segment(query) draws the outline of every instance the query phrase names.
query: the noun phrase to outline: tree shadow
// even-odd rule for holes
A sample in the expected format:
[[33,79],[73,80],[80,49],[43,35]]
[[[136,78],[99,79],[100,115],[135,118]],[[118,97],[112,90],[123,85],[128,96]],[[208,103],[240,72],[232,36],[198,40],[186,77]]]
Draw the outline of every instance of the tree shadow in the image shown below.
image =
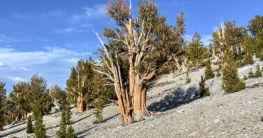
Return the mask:
[[93,115],[94,114],[90,114],[86,116],[77,120],[73,121],[72,120],[72,124],[74,124],[83,120]]
[[25,121],[20,121],[22,122],[19,122],[15,123],[17,122],[12,123],[12,125],[6,128],[3,129],[6,130],[16,127],[20,126],[26,123]]
[[[87,129],[81,131],[76,133],[77,137],[82,138],[86,137],[88,134],[85,134],[87,132],[91,130],[97,126],[92,126],[92,127],[87,128]],[[84,135],[83,135],[84,134]]]
[[164,97],[164,98],[159,101],[153,103],[148,106],[148,110],[154,112],[162,112],[175,108],[179,106],[193,101],[200,98],[200,96],[199,89],[198,89],[195,87],[191,87],[186,90],[182,89],[183,88],[178,88],[174,90],[169,94]]
[[23,131],[27,128],[25,127],[21,127],[23,128],[16,129],[10,132],[8,132],[5,134],[0,134],[0,137],[6,137],[13,134]]
[[103,123],[107,122],[107,121],[112,119],[118,116],[120,114],[118,113],[110,117],[104,119],[102,122]]

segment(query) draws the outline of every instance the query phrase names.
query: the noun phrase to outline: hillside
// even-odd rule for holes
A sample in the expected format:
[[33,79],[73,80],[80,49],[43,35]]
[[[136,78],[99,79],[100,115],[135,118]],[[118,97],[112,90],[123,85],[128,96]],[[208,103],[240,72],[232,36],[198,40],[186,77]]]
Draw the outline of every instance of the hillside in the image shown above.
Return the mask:
[[[203,137],[214,137],[218,138],[227,137],[240,137],[259,138],[263,136],[263,122],[261,118],[263,115],[263,87],[260,85],[263,84],[263,78],[246,80],[247,88],[241,92],[225,95],[221,87],[221,78],[216,78],[208,81],[207,83],[213,96],[200,99],[198,95],[198,83],[203,72],[203,68],[191,73],[191,83],[185,85],[185,75],[168,74],[163,76],[155,82],[149,91],[148,98],[149,109],[153,112],[153,116],[146,118],[144,121],[138,122],[128,126],[122,126],[118,120],[117,106],[110,104],[104,109],[103,114],[105,121],[100,124],[92,124],[95,120],[92,109],[82,113],[77,113],[73,108],[72,122],[78,137],[139,137],[192,137],[196,138]],[[13,125],[6,126],[4,131],[0,133],[0,137],[26,137],[26,125],[24,121]],[[55,113],[44,117],[44,121],[47,129],[47,135],[54,138],[59,127],[60,117],[60,113]],[[240,69],[239,69],[241,76],[248,73],[248,70],[258,64],[262,64],[262,62],[258,62],[253,66],[246,66]]]

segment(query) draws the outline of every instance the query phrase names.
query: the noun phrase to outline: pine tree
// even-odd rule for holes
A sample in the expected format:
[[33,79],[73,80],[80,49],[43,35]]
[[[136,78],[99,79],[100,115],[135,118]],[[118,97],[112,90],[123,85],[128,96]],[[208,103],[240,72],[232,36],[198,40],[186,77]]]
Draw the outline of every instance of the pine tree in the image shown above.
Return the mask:
[[205,79],[208,80],[214,78],[215,75],[214,74],[212,70],[211,64],[210,60],[206,63],[205,74]]
[[3,130],[3,126],[5,125],[5,109],[4,105],[5,107],[6,95],[6,89],[3,87],[5,87],[5,83],[1,82],[0,83],[0,131]]
[[245,38],[244,44],[245,48],[244,46],[245,53],[244,62],[245,66],[247,64],[252,64],[254,63],[253,58],[253,48],[254,42],[252,38],[248,36]]
[[77,138],[76,134],[75,133],[74,129],[71,125],[69,126],[68,126],[66,138]]
[[34,133],[35,133],[36,138],[44,138],[46,137],[46,133],[45,126],[43,123],[43,115],[41,111],[41,107],[39,102],[36,102],[34,106],[33,104],[33,113],[35,121]]
[[262,73],[260,67],[260,65],[257,65],[255,75],[255,77],[262,77]]
[[57,131],[57,136],[60,138],[76,138],[76,133],[75,135],[74,130],[72,126],[71,125],[71,120],[70,122],[71,116],[71,114],[69,106],[67,101],[66,100],[62,109],[61,117],[60,128],[58,132]]
[[206,81],[203,76],[201,76],[201,80],[199,84],[200,96],[201,97],[210,96],[210,93],[208,88],[206,88],[205,83]]
[[27,120],[27,130],[26,131],[28,134],[33,133],[33,128],[31,116],[29,116]]
[[104,102],[103,98],[101,96],[97,98],[94,103],[95,107],[95,112],[94,112],[96,119],[97,120],[93,123],[101,123],[103,120],[102,112],[103,108]]
[[57,135],[59,138],[66,138],[66,134],[67,136],[66,131],[67,127],[66,120],[66,113],[64,110],[61,114],[61,119],[59,132],[58,130]]
[[208,51],[207,49],[203,47],[203,45],[201,41],[201,36],[197,33],[195,33],[193,37],[191,42],[189,44],[186,50],[187,55],[189,62],[193,67],[197,67],[203,64],[204,59],[208,56]]
[[224,56],[223,71],[223,86],[224,90],[228,93],[236,92],[241,90],[245,88],[245,83],[240,80],[238,75],[237,66],[234,59],[232,52],[228,51],[226,51]]

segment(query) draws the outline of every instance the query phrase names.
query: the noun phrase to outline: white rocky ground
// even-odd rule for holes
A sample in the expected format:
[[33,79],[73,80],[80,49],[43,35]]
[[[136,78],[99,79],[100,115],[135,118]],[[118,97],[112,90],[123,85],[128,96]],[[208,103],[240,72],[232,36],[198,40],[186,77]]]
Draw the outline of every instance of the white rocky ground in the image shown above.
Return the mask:
[[[178,76],[173,74],[165,75],[156,81],[148,93],[149,103],[149,109],[154,112],[154,115],[145,119],[144,121],[138,122],[128,126],[122,126],[118,120],[118,115],[116,105],[108,105],[104,110],[103,115],[105,119],[105,122],[100,124],[93,124],[95,119],[91,109],[83,113],[76,113],[74,109],[72,117],[73,125],[78,136],[79,137],[121,137],[136,137],[140,138],[149,137],[176,137],[183,138],[187,137],[200,138],[204,138],[208,137],[215,138],[263,138],[263,121],[260,120],[263,115],[263,78],[253,79],[246,80],[246,83],[248,88],[240,92],[225,95],[222,89],[222,85],[221,78],[217,78],[207,81],[212,96],[200,99],[198,99],[198,83],[204,71],[203,69],[191,72],[191,83],[185,85],[185,75],[180,75]],[[26,125],[23,121],[17,124],[6,126],[4,131],[0,133],[0,137],[27,137],[25,131]],[[50,137],[55,137],[55,134],[58,129],[60,118],[60,113],[57,113],[43,117],[47,130],[47,135]],[[240,77],[247,75],[251,68],[255,68],[256,64],[259,64],[263,67],[263,62],[258,62],[252,66],[246,66],[239,69]]]

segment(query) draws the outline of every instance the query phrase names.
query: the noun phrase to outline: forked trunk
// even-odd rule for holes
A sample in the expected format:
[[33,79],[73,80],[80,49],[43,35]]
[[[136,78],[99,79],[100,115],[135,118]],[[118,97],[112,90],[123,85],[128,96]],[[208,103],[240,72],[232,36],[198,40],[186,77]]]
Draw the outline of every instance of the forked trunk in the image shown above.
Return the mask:
[[77,110],[78,112],[82,112],[86,111],[86,105],[85,101],[84,96],[80,95],[82,96],[78,96],[77,101]]
[[131,124],[133,122],[132,115],[131,105],[128,95],[127,91],[125,91],[125,89],[120,87],[121,85],[117,83],[114,84],[114,85],[116,93],[118,100],[118,108],[120,115],[121,113],[121,119],[123,120],[121,120],[123,124]]
[[134,83],[132,84],[134,88],[133,93],[133,112],[134,110],[133,118],[135,121],[139,121],[143,120],[147,112],[146,107],[146,90],[140,82],[139,76],[137,75],[136,75]]

